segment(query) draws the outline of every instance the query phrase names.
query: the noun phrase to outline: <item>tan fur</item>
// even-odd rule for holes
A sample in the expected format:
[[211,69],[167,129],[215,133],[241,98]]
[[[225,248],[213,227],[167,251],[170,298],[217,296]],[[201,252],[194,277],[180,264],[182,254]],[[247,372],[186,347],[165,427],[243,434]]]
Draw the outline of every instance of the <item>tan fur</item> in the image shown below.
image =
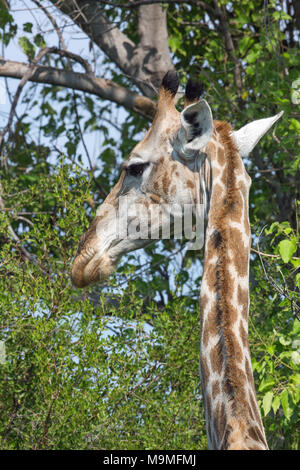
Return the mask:
[[[209,146],[209,152],[214,180],[216,166],[220,177],[220,164],[223,164],[222,177],[223,189],[219,184],[213,185],[210,206],[208,229],[211,235],[206,244],[204,274],[206,286],[212,292],[217,291],[216,303],[212,303],[212,309],[210,314],[206,314],[206,318],[202,326],[203,330],[202,340],[204,349],[208,345],[209,337],[220,337],[219,342],[210,351],[210,364],[212,371],[224,377],[222,382],[228,418],[224,435],[224,422],[220,428],[220,420],[217,413],[213,415],[214,425],[214,432],[222,439],[221,448],[234,449],[248,449],[246,430],[252,426],[252,408],[255,407],[256,418],[261,428],[262,426],[256,403],[252,398],[248,402],[246,388],[249,383],[253,389],[252,371],[243,369],[244,350],[249,351],[247,334],[243,326],[240,330],[243,349],[235,335],[235,325],[238,320],[238,312],[231,302],[231,297],[236,280],[232,278],[231,267],[233,267],[237,275],[243,278],[248,277],[248,271],[250,239],[245,246],[243,238],[246,231],[231,227],[231,222],[241,222],[242,216],[242,196],[247,198],[247,190],[241,191],[236,180],[237,169],[245,171],[236,147],[230,136],[232,129],[228,123],[215,121],[215,131],[214,138],[219,147],[214,153],[213,142]],[[239,294],[238,300],[243,312],[248,313],[249,293],[238,286],[237,290]],[[266,446],[265,439],[261,431],[261,447]],[[215,263],[208,263],[217,256]],[[249,224],[248,219],[242,223]],[[202,364],[206,362],[203,357]],[[204,391],[206,386],[204,382]]]

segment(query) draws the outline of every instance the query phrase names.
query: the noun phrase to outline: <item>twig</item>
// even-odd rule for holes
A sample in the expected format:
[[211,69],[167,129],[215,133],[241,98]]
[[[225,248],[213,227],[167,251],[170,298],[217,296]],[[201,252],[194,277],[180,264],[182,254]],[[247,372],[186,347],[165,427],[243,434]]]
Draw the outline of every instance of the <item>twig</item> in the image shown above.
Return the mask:
[[[11,136],[11,127],[13,118],[15,114],[15,110],[21,93],[23,88],[27,82],[34,74],[36,70],[36,67],[41,58],[48,53],[55,53],[59,55],[67,56],[81,63],[85,68],[88,73],[93,74],[89,64],[86,61],[76,54],[72,53],[68,51],[63,51],[57,48],[53,47],[51,48],[47,47],[42,49],[41,49],[33,61],[28,66],[27,70],[23,76],[19,84],[12,103],[10,112],[7,124],[4,128],[0,133],[0,153],[3,145],[3,140],[6,133],[9,132],[9,139]],[[3,164],[6,166],[6,163]]]
[[51,401],[50,405],[44,424],[43,434],[41,442],[41,447],[43,447],[45,446],[49,428],[50,424],[50,419],[53,412],[53,407],[55,402],[59,396],[60,392],[60,391],[59,387],[58,389],[53,396]]
[[112,0],[99,0],[98,4],[99,3],[106,5],[109,5],[115,7],[127,9],[133,9],[137,8],[141,6],[157,4],[188,4],[188,3],[198,6],[204,10],[210,12],[214,12],[213,8],[205,2],[200,0],[189,0],[189,2],[185,0],[144,0],[130,1],[126,3],[119,3]]
[[80,124],[80,120],[77,108],[77,105],[75,92],[73,89],[73,97],[75,113],[76,117],[76,121],[81,140],[88,160],[89,165],[93,180],[100,192],[101,197],[105,198],[107,195],[107,193],[97,181],[94,175],[94,168],[84,139]]
[[[29,253],[25,247],[21,244],[21,240],[20,239],[9,223],[8,225],[8,229],[12,237],[17,243],[17,244],[25,258],[29,261],[35,263],[33,264],[37,264],[35,257]],[[3,191],[3,190],[1,182],[0,183],[0,206],[2,210],[5,210],[5,204],[2,197]]]
[[[267,272],[261,255],[262,253],[259,248],[259,241],[262,233],[266,226],[266,224],[262,229],[259,235],[257,243],[258,249],[257,253],[258,253],[263,270],[265,276],[267,280],[274,288],[278,293],[284,297],[290,302],[291,308],[292,311],[296,318],[300,321],[300,317],[296,312],[300,312],[300,306],[293,300],[289,294],[289,292],[286,285],[285,278],[284,280],[285,288],[283,289],[279,286],[277,284],[272,277]],[[282,272],[280,271],[281,275],[283,276]]]
[[269,43],[273,51],[275,57],[279,65],[282,69],[284,75],[287,80],[289,79],[289,73],[287,68],[283,62],[282,57],[279,56],[273,44],[268,31],[268,23],[269,25],[269,30],[272,35],[272,29],[270,26],[270,22],[268,10],[268,0],[264,0],[264,23],[265,33]]
[[219,29],[223,32],[225,41],[224,42],[226,51],[233,61],[235,65],[233,73],[235,85],[237,90],[238,97],[240,97],[242,88],[241,64],[239,60],[236,56],[235,49],[232,37],[228,20],[226,10],[220,7],[217,0],[212,0],[215,7],[215,15],[219,17],[220,25]]
[[[83,60],[81,57],[68,51],[61,32],[58,26],[56,21],[53,17],[43,5],[37,0],[33,0],[35,4],[41,8],[48,18],[52,24],[57,34],[62,47],[64,56],[68,57],[69,61],[68,62],[70,70],[71,68],[71,64],[70,59],[73,59],[81,63],[85,68],[88,74],[94,74],[88,62]],[[103,188],[99,185],[94,176],[94,171],[91,160],[83,135],[80,124],[80,121],[77,108],[76,95],[74,90],[72,90],[73,99],[77,125],[82,143],[88,160],[93,179],[96,185],[100,191],[102,197],[106,197],[107,195]],[[58,53],[61,55],[61,51],[59,50],[52,51]]]
[[94,74],[92,69],[89,63],[79,55],[65,49],[60,49],[56,47],[47,47],[43,49],[42,48],[42,52],[44,49],[45,53],[53,53],[58,55],[62,57],[67,57],[81,64],[85,70],[87,74],[93,77],[94,77]]
[[20,191],[19,192],[6,195],[6,198],[9,198],[17,196],[21,194],[26,193],[30,190],[29,189],[25,189]]
[[[264,253],[254,249],[255,248],[251,248],[251,252],[252,250],[253,252],[262,256],[276,258],[281,258],[281,256],[280,255],[276,255],[272,254]],[[300,259],[299,257],[293,257],[290,259],[296,260]]]
[[46,8],[37,0],[32,0],[44,13],[52,24],[58,36],[61,46],[64,50],[67,50],[63,37],[63,36],[59,28],[55,19],[50,13],[47,8]]
[[251,248],[251,252],[252,250],[253,252],[262,256],[276,258],[280,258],[280,255],[276,255],[264,253],[260,251],[256,250],[253,248]]
[[[33,60],[28,66],[27,70],[24,74],[19,84],[12,103],[10,112],[7,124],[4,128],[0,133],[0,153],[2,153],[3,144],[6,133],[9,133],[9,140],[11,137],[11,127],[17,104],[21,94],[22,90],[25,85],[31,78],[35,73],[37,69],[37,64],[46,54],[53,53],[61,56],[65,56],[78,62],[84,67],[88,75],[93,76],[93,72],[88,62],[78,55],[66,50],[62,50],[58,48],[54,47],[46,47],[41,49],[37,55]],[[2,159],[2,164],[7,172],[7,162],[5,158]]]
[[[30,81],[37,83],[46,83],[52,85],[65,87],[82,91],[96,95],[103,99],[111,101],[126,108],[142,116],[149,121],[152,121],[156,110],[156,102],[145,96],[137,93],[123,86],[119,85],[111,80],[92,76],[85,73],[79,73],[72,70],[59,69],[59,68],[37,65],[35,73],[31,76]],[[28,64],[9,60],[5,60],[0,57],[0,75],[5,77],[22,78],[28,69]]]
[[262,169],[253,169],[247,170],[249,174],[250,173],[270,173],[280,171],[284,171],[286,169],[290,169],[290,166],[285,166],[281,168]]
[[25,216],[17,216],[16,219],[18,220],[22,220],[33,227],[34,225],[29,219],[24,217]]

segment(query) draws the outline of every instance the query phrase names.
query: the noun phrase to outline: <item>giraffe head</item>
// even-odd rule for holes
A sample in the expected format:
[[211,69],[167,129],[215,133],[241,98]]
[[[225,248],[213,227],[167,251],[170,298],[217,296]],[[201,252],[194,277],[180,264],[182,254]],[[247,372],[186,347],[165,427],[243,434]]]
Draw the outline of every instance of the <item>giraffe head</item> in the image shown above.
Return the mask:
[[[175,97],[179,84],[178,75],[173,72],[168,72],[163,79],[159,92],[157,110],[151,127],[143,139],[135,146],[128,159],[122,166],[122,170],[119,180],[98,210],[95,219],[81,239],[73,265],[71,277],[75,286],[83,287],[106,278],[112,273],[123,255],[131,251],[144,247],[158,239],[169,235],[176,230],[176,220],[180,223],[186,214],[189,222],[196,218],[198,230],[198,246],[202,244],[204,222],[208,209],[210,186],[210,167],[209,162],[214,156],[214,147],[211,142],[215,130],[211,109],[205,100],[199,99],[202,92],[202,86],[190,80],[187,85],[185,95],[184,108],[181,113],[175,108]],[[264,120],[256,121],[231,134],[242,156],[247,155],[280,115]],[[191,223],[186,229],[192,237]]]

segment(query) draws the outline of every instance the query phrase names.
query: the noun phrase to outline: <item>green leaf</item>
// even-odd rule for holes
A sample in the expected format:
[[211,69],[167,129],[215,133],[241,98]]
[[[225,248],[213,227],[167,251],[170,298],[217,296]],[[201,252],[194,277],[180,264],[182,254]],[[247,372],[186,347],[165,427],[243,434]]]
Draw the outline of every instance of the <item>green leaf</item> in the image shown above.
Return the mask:
[[296,242],[295,240],[283,240],[278,244],[279,252],[284,263],[288,263],[296,251],[297,247]]
[[275,396],[272,402],[272,408],[275,415],[280,406],[280,398],[277,394],[277,396]]
[[292,130],[294,130],[298,133],[300,133],[300,121],[296,120],[298,119],[291,118],[290,120],[290,124],[289,128]]
[[21,47],[23,51],[28,57],[33,58],[35,54],[35,48],[33,44],[29,41],[27,37],[23,36],[24,37],[20,37],[18,41],[19,46]]
[[299,374],[295,374],[293,377],[294,383],[298,386],[300,386],[300,372]]
[[274,222],[274,224],[273,222],[268,230],[266,227],[265,231],[266,235],[268,235],[274,232],[276,228],[277,229],[278,229],[279,223],[280,222]]
[[180,37],[176,36],[173,36],[169,38],[169,45],[170,49],[174,52],[182,45],[182,41]]
[[[300,265],[300,259],[291,259],[291,262],[295,268],[298,268]],[[300,284],[300,278],[299,274],[300,274],[299,272],[296,276],[296,285],[299,286]],[[298,285],[297,283],[298,281]]]
[[24,23],[23,28],[24,32],[28,32],[31,33],[32,31],[33,24],[29,22],[25,22],[27,23]]
[[273,387],[274,385],[274,378],[272,377],[268,377],[264,379],[263,379],[259,386],[259,391],[263,392]]
[[46,46],[46,44],[43,36],[39,33],[34,37],[34,42],[37,47],[41,48]]
[[286,20],[290,21],[292,19],[291,16],[286,13],[282,10],[278,11],[275,11],[273,14],[273,18],[276,20]]
[[285,390],[281,393],[280,398],[280,399],[284,414],[287,419],[291,419],[290,418],[292,414],[292,409],[290,408],[289,401],[289,395],[287,390]]
[[267,348],[266,348],[268,352],[270,355],[274,355],[275,351],[275,345],[267,345]]
[[292,333],[296,335],[299,335],[300,333],[300,321],[297,319],[295,319],[293,324]]
[[12,23],[13,19],[8,10],[3,4],[0,4],[0,28],[3,29],[8,23]]
[[267,416],[269,413],[271,409],[273,397],[273,392],[270,391],[266,393],[266,394],[263,398],[263,404],[264,416]]
[[291,359],[294,364],[299,365],[300,363],[300,353],[297,351],[293,351],[291,354]]
[[282,335],[279,336],[279,341],[283,346],[287,346],[291,344],[292,341],[291,338],[286,337]]

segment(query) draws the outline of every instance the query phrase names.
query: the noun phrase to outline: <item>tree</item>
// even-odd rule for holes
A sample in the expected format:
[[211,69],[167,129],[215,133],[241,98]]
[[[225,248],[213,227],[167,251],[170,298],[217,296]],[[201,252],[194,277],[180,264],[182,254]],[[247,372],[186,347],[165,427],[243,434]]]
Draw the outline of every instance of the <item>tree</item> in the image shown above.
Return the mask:
[[[299,91],[299,8],[296,0],[263,2],[259,0],[226,2],[222,0],[198,1],[112,0],[31,1],[34,22],[17,17],[23,2],[0,2],[0,21],[3,57],[0,61],[0,72],[9,90],[12,77],[20,80],[14,95],[8,94],[11,104],[0,138],[1,157],[0,226],[1,338],[6,357],[1,366],[1,448],[135,448],[205,448],[205,428],[201,405],[198,371],[199,312],[197,297],[201,275],[201,255],[186,251],[181,241],[169,240],[128,258],[120,267],[112,284],[79,292],[72,287],[69,278],[70,261],[81,234],[119,173],[118,168],[153,117],[158,86],[167,69],[177,68],[183,84],[189,76],[200,77],[204,84],[206,96],[217,118],[228,120],[236,128],[249,121],[285,110],[284,117],[274,132],[263,141],[246,164],[253,181],[250,206],[253,237],[250,338],[257,389],[269,443],[272,448],[298,448],[297,415],[299,399],[299,271]],[[6,53],[16,38],[26,57],[22,62],[11,60]],[[75,35],[84,34],[86,46],[83,51],[75,50],[67,29],[71,24]],[[101,147],[93,163],[88,137],[93,132],[99,136]]]

